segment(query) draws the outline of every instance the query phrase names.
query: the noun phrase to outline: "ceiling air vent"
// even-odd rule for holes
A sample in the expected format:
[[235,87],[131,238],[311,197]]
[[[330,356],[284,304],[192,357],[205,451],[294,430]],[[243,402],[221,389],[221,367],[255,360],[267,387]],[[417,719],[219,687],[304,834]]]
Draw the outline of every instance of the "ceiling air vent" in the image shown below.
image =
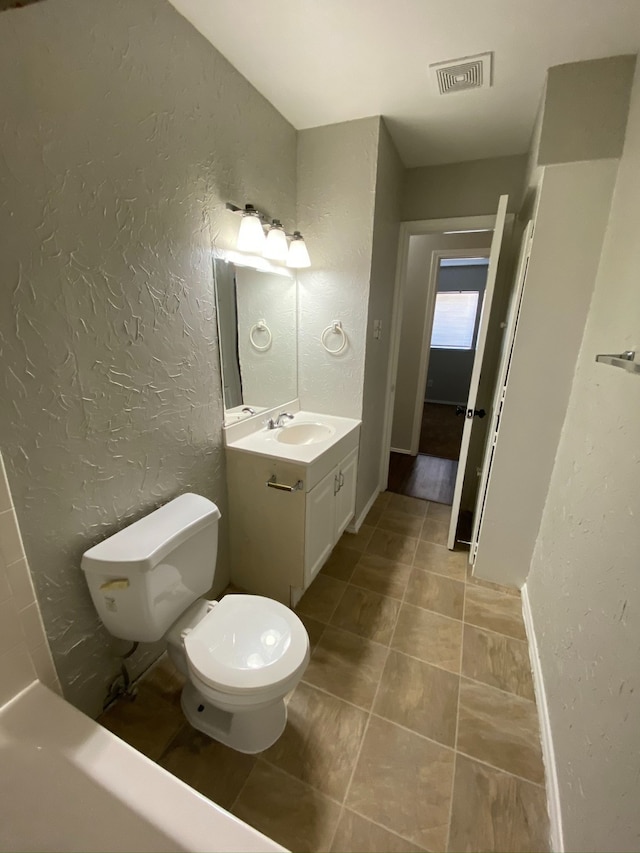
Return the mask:
[[492,84],[492,59],[493,53],[487,53],[433,64],[429,66],[433,75],[435,85],[440,95],[473,89],[489,88]]

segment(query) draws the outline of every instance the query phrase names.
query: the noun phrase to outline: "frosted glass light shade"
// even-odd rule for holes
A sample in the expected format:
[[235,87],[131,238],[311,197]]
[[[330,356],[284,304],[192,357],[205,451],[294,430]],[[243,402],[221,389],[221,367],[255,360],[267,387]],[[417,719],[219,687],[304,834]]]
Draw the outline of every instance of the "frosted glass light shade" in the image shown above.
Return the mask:
[[287,261],[289,249],[285,232],[278,220],[273,220],[272,225],[267,234],[263,256],[268,259],[278,261]]
[[304,240],[300,232],[296,231],[293,235],[287,258],[287,266],[291,268],[302,268],[311,266],[309,254]]
[[238,235],[237,248],[239,251],[257,254],[262,254],[265,244],[265,237],[262,224],[257,214],[253,213],[245,213],[242,218]]

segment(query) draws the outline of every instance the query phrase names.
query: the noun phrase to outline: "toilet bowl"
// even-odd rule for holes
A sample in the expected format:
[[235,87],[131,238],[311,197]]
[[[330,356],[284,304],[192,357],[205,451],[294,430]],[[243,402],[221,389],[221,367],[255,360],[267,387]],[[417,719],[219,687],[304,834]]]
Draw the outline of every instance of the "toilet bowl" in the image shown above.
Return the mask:
[[278,602],[260,596],[229,594],[217,602],[199,600],[172,627],[166,635],[170,659],[190,681],[183,691],[181,704],[186,717],[194,728],[241,752],[254,753],[266,749],[280,737],[287,722],[285,697],[299,682],[309,661],[309,644],[307,632],[299,618],[288,608]]
[[171,659],[188,680],[180,701],[185,714],[193,727],[241,752],[254,753],[270,747],[283,732],[286,722],[285,697],[300,680],[309,660],[309,639],[302,621],[284,604],[259,596],[229,594],[217,602],[199,598],[212,588],[215,573],[220,512],[214,503],[199,495],[184,494],[89,549],[81,560],[94,604],[104,625],[116,637],[134,642],[155,642],[164,638]]

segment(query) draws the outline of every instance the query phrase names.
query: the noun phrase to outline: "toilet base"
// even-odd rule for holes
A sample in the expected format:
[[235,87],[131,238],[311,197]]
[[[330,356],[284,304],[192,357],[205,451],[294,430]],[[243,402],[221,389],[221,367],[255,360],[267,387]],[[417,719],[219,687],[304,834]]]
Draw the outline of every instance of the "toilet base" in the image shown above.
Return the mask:
[[193,727],[229,747],[243,753],[253,754],[263,751],[276,742],[283,732],[287,722],[287,709],[283,698],[265,707],[263,706],[256,710],[244,710],[234,713],[227,712],[212,705],[199,694],[193,685],[188,683],[184,688],[181,695],[181,705],[186,718]]

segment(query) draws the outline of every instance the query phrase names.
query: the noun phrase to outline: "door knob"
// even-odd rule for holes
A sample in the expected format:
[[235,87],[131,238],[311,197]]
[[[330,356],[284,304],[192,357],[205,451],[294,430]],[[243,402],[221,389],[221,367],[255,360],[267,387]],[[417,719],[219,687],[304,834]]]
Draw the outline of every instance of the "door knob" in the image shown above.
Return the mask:
[[484,408],[480,409],[473,409],[473,414],[471,409],[468,410],[467,415],[468,418],[474,417],[485,418],[486,412]]
[[458,405],[456,406],[456,410],[455,412],[456,416],[461,415],[465,415],[466,413],[466,409],[464,406]]

